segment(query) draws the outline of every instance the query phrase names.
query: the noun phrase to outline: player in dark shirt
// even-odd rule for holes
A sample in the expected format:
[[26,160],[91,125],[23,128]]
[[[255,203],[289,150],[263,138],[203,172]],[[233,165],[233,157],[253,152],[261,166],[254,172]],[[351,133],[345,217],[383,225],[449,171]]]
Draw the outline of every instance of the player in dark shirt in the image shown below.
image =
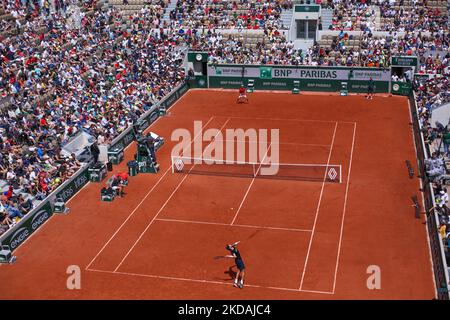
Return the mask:
[[[239,241],[233,244],[229,244],[226,246],[226,250],[230,251],[231,254],[224,257],[229,258],[234,258],[238,270],[235,277],[234,286],[242,289],[244,285],[245,267],[245,266],[240,253],[238,249],[237,248],[238,243],[239,245]],[[239,276],[240,278],[240,283],[239,280]]]
[[368,90],[366,98],[369,99],[373,99],[374,87],[374,82],[372,78],[373,77],[371,77],[368,84]]

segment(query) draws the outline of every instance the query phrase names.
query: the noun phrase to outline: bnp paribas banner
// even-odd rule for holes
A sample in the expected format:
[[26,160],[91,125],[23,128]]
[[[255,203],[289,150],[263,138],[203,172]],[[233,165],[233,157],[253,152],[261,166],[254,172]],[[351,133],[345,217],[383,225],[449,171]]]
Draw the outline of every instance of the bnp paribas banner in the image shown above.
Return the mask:
[[367,82],[371,77],[375,83],[377,92],[386,92],[389,90],[390,70],[370,68],[325,67],[302,67],[239,65],[218,65],[214,66],[208,66],[208,74],[210,87],[236,87],[240,85],[247,85],[249,78],[254,80],[255,89],[260,89],[291,90],[294,85],[294,80],[300,86],[300,90],[315,90],[338,91],[341,86],[341,82],[348,82],[349,91],[367,91]]
[[341,80],[348,80],[349,78],[355,80],[368,80],[372,77],[374,81],[390,81],[390,70],[366,68],[347,68],[343,67],[339,68],[325,67],[290,67],[268,66],[232,66],[220,65],[215,67],[211,66],[208,67],[208,75],[222,77],[248,77],[266,79],[282,78],[297,79],[318,79]]

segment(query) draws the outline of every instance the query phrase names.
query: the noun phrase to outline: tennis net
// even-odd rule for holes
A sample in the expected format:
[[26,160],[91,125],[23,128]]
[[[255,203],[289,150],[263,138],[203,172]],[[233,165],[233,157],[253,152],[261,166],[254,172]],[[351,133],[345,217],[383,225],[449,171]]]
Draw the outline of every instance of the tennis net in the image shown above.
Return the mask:
[[[251,178],[257,178],[287,180],[314,181],[340,183],[342,182],[342,165],[320,164],[299,164],[277,163],[245,162],[212,159],[185,157],[172,156],[172,172],[177,173],[209,175]],[[270,167],[275,169],[268,170]]]

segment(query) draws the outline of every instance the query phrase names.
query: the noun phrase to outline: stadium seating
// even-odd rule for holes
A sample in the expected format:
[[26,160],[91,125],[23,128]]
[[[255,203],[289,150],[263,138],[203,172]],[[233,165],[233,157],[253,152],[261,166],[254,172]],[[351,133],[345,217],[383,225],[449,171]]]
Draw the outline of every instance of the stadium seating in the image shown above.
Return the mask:
[[[392,55],[418,55],[420,65],[419,72],[430,76],[414,83],[427,143],[434,146],[437,140],[429,123],[430,112],[435,107],[449,101],[449,55],[448,2],[444,0],[394,0],[382,1],[330,0],[321,2],[323,12],[331,12],[330,27],[319,32],[317,42],[307,49],[297,50],[287,35],[287,26],[280,17],[283,10],[292,10],[292,2],[276,0],[264,1],[198,0],[194,1],[158,0],[119,0],[79,1],[80,14],[64,14],[71,10],[63,0],[51,1],[52,6],[36,7],[30,1],[27,8],[19,2],[7,0],[0,7],[0,139],[0,189],[4,193],[0,201],[0,225],[13,225],[20,217],[9,218],[9,213],[19,210],[23,215],[77,170],[79,164],[74,158],[62,158],[59,153],[62,146],[82,129],[94,136],[100,144],[108,143],[122,132],[156,102],[160,100],[185,79],[183,62],[186,47],[209,52],[209,63],[231,63],[305,65],[331,65],[377,67],[388,67]],[[26,172],[20,171],[19,166],[26,167]]]

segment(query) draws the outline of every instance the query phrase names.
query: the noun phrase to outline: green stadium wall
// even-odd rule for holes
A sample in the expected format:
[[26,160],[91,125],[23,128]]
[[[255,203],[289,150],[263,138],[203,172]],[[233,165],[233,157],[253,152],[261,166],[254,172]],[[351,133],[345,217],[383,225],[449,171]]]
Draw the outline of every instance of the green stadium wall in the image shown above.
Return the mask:
[[340,90],[343,83],[347,83],[348,92],[363,93],[367,92],[368,84],[369,79],[372,77],[375,85],[375,92],[380,93],[386,93],[390,92],[390,84],[391,74],[390,69],[364,68],[332,67],[309,67],[254,65],[209,65],[207,70],[208,88],[224,88],[235,89],[242,85],[246,86],[250,80],[254,80],[254,90],[292,90],[297,82],[301,91],[324,91],[335,92]]

